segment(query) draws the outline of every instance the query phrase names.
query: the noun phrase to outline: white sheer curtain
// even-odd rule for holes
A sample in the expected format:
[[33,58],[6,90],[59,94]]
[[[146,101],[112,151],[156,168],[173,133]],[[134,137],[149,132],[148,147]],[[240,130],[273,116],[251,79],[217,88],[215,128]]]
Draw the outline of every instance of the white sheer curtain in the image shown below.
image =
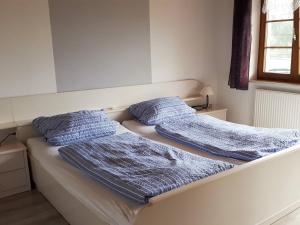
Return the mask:
[[267,13],[269,12],[282,14],[291,13],[298,9],[300,5],[300,0],[264,0],[263,10],[262,8],[263,13]]

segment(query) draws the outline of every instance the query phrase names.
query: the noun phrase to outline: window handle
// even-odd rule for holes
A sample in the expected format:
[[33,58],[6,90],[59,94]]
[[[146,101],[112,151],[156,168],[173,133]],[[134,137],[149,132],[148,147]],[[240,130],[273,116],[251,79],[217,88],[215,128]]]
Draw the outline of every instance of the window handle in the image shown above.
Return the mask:
[[294,27],[293,31],[294,35],[293,33],[293,40],[296,41],[297,39],[296,31]]

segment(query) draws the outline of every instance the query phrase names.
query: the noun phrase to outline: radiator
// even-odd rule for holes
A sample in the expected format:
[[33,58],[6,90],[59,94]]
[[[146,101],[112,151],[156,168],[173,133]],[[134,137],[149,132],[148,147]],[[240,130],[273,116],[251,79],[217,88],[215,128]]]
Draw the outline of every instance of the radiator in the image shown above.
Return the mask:
[[281,128],[300,128],[300,94],[285,92],[257,89],[255,95],[254,125],[258,127]]

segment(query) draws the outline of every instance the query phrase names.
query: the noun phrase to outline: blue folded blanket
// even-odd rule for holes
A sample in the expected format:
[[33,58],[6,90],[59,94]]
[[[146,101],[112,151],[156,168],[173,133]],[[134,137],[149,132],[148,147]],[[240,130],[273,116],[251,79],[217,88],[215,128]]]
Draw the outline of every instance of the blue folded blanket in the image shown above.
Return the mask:
[[125,196],[140,203],[147,203],[150,198],[178,187],[217,173],[233,167],[235,165],[228,163],[209,159],[195,155],[173,147],[157,143],[130,133],[122,133],[124,134],[110,136],[77,143],[72,145],[63,147],[58,150],[61,157],[90,177]]
[[207,115],[195,115],[179,120],[172,120],[166,121],[155,127],[156,131],[161,135],[178,142],[216,155],[233,158],[246,161],[250,161],[279,151],[300,143],[300,130],[290,129],[259,128],[227,122]]

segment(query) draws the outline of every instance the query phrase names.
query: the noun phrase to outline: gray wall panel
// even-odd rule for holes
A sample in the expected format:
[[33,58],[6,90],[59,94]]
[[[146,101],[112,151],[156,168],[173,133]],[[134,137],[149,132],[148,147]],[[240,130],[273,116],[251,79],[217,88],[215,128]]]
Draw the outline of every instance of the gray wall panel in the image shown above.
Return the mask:
[[151,82],[150,30],[149,5],[149,0],[49,0],[51,22],[57,85],[59,92],[89,89],[131,85],[149,83]]

